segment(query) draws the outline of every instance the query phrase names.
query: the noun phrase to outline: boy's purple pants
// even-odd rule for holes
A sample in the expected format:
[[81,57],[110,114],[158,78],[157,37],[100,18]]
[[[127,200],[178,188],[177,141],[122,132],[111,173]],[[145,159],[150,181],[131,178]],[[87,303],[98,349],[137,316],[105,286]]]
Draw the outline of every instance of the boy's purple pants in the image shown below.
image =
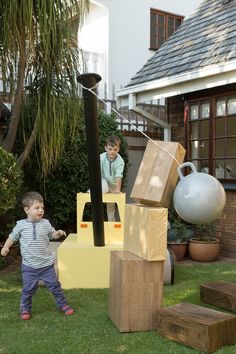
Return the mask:
[[55,298],[57,305],[60,309],[66,305],[66,299],[62,290],[61,285],[57,278],[54,267],[54,265],[52,265],[37,269],[22,264],[21,267],[22,274],[23,286],[20,305],[20,311],[26,311],[31,312],[32,302],[32,297],[35,293],[38,287],[39,280],[43,280],[47,288],[51,291]]

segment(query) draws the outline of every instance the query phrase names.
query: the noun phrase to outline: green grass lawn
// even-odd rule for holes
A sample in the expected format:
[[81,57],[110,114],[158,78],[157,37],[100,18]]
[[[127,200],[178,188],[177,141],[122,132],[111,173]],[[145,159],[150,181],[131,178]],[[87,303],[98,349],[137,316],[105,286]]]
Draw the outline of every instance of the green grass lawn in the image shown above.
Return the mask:
[[[75,309],[75,315],[68,317],[63,316],[55,307],[53,297],[44,287],[40,287],[33,299],[32,319],[28,321],[19,321],[19,303],[21,291],[21,284],[20,273],[18,271],[0,277],[0,354],[52,354],[56,353],[77,354],[109,354],[118,353],[141,354],[170,354],[201,353],[198,351],[158,336],[155,332],[120,333],[108,317],[108,289],[82,289],[65,291],[69,304]],[[181,265],[175,266],[175,285],[164,285],[164,306],[184,302],[204,305],[199,300],[199,283],[216,280],[236,281],[236,264],[217,264],[211,263],[207,265],[187,266]],[[236,353],[236,345],[220,349],[217,353]]]

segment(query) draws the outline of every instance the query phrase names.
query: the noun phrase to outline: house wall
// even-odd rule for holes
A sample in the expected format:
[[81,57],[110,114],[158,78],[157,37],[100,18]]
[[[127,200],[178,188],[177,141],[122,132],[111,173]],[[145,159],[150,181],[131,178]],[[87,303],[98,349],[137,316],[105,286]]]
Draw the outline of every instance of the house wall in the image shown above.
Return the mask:
[[[220,217],[216,219],[215,223],[217,227],[216,234],[221,240],[221,255],[227,257],[236,258],[236,191],[232,190],[226,190],[226,205],[222,214]],[[167,107],[168,113],[168,121],[172,127],[172,141],[180,142],[185,147],[184,130],[184,102],[182,97],[179,96],[168,99]]]
[[99,64],[96,72],[102,76],[103,80],[100,85],[102,88],[102,94],[105,90],[107,94],[106,98],[114,99],[115,90],[119,89],[127,85],[130,79],[154,53],[149,47],[150,43],[150,8],[154,8],[184,16],[191,14],[200,4],[200,0],[182,0],[178,1],[168,0],[121,0],[117,1],[105,0],[91,1],[89,14],[78,36],[79,40],[79,46],[84,50],[92,54],[90,61],[91,69],[88,71],[95,70],[92,61],[92,56],[97,54]]

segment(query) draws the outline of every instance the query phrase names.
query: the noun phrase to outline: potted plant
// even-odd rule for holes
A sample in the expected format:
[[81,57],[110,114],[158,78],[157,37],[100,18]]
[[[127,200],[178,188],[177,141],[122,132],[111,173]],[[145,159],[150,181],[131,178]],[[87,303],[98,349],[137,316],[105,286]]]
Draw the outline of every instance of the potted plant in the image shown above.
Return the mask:
[[183,259],[186,253],[189,239],[192,235],[191,231],[187,226],[182,220],[177,218],[171,223],[167,233],[167,242],[168,248],[173,250],[175,257],[176,260],[178,261]]
[[208,262],[216,260],[220,252],[220,240],[215,235],[216,226],[212,223],[208,223],[206,224],[196,225],[195,232],[195,236],[189,240],[189,247],[188,249],[190,257],[194,260],[201,262]]

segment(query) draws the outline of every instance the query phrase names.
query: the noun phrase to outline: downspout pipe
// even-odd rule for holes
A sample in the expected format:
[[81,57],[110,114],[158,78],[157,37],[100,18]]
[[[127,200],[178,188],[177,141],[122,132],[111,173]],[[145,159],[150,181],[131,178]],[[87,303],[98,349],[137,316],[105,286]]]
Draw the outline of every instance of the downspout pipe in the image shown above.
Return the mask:
[[83,85],[84,110],[85,118],[86,135],[87,141],[90,185],[91,201],[91,206],[93,229],[94,246],[105,246],[104,235],[104,223],[103,210],[102,193],[101,178],[100,161],[98,125],[97,100],[93,93],[86,89],[94,87],[101,79],[100,75],[93,73],[89,73],[77,76],[77,81]]

